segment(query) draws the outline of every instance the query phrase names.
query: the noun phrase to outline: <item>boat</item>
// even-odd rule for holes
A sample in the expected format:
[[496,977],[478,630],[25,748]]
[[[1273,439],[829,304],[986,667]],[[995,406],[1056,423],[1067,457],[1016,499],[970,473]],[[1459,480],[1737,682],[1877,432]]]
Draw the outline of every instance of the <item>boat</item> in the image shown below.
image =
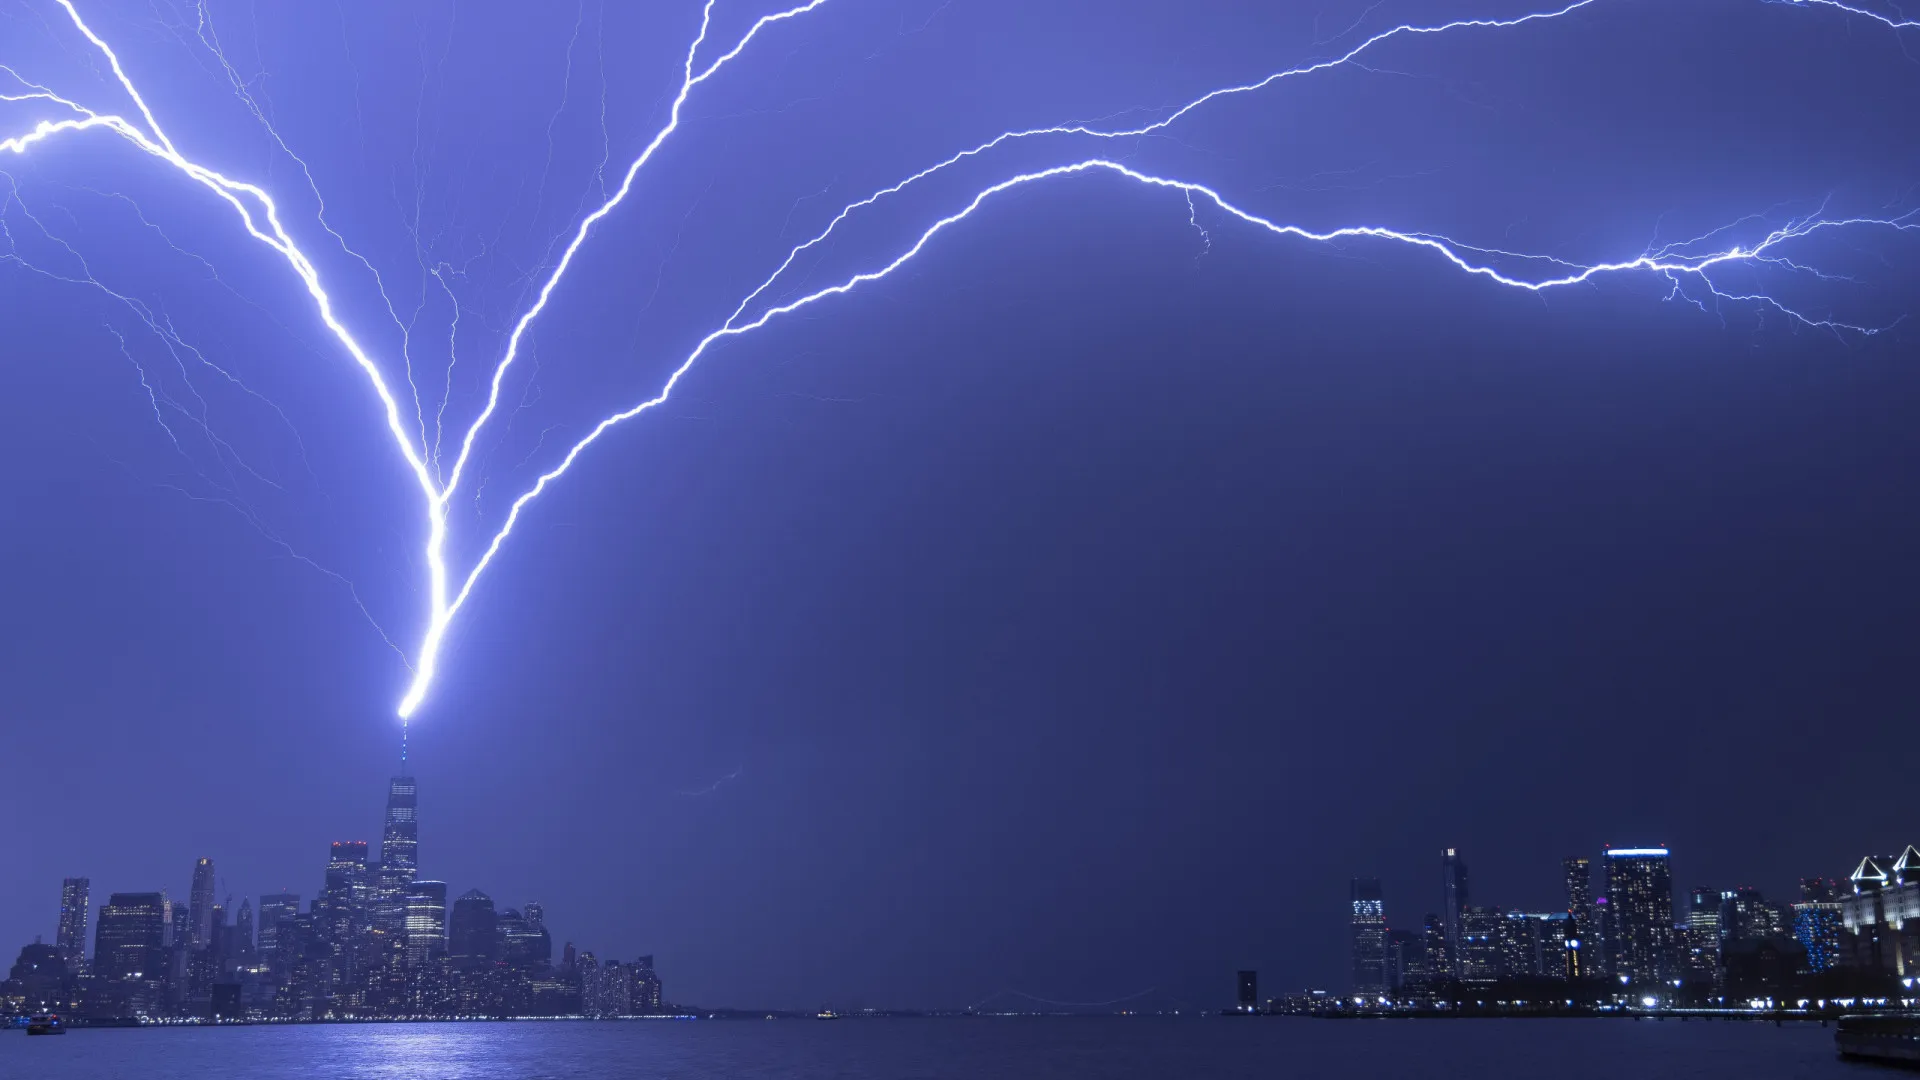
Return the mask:
[[1896,1015],[1861,1015],[1843,1016],[1837,1021],[1836,1048],[1842,1058],[1913,1068],[1920,1067],[1920,1016]]
[[39,1014],[31,1017],[28,1022],[27,1029],[27,1034],[31,1036],[44,1035],[57,1035],[66,1033],[66,1027],[58,1014]]

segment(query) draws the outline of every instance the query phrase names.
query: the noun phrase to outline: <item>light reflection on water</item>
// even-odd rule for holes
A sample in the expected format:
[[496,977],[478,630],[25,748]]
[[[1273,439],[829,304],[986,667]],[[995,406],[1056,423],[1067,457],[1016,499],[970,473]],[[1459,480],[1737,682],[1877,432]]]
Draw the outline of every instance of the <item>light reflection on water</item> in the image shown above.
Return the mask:
[[1195,1080],[1319,1080],[1338,1077],[1451,1080],[1706,1080],[1715,1076],[1751,1080],[1863,1080],[1861,1069],[1835,1059],[1831,1029],[1720,1022],[1600,1020],[1327,1021],[1217,1018],[1008,1018],[895,1020],[670,1021],[365,1024],[75,1031],[58,1038],[28,1038],[21,1032],[0,1032],[0,1079],[71,1080],[124,1077],[157,1080],[400,1080],[507,1080],[663,1078],[694,1080]]

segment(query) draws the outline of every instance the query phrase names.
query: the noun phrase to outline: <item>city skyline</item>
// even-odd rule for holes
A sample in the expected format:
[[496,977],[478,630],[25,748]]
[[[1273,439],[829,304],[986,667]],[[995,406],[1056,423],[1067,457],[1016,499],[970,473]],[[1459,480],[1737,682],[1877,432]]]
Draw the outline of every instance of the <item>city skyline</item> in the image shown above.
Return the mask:
[[[1797,878],[1797,900],[1773,901],[1751,885],[1674,887],[1668,847],[1603,848],[1598,859],[1570,855],[1558,861],[1564,906],[1539,912],[1475,902],[1466,850],[1449,846],[1441,852],[1438,903],[1417,917],[1418,901],[1388,909],[1380,877],[1352,877],[1345,913],[1348,969],[1344,978],[1306,980],[1302,987],[1336,987],[1359,999],[1397,997],[1406,981],[1430,979],[1441,969],[1455,982],[1486,982],[1519,971],[1563,977],[1619,976],[1623,987],[1666,986],[1673,978],[1715,978],[1723,942],[1784,937],[1800,942],[1818,971],[1852,963],[1842,939],[1842,900],[1901,884],[1920,914],[1920,868],[1920,850],[1908,845],[1898,854],[1861,859],[1846,882],[1817,876]],[[261,928],[254,940],[252,896],[245,896],[229,922],[230,892],[215,899],[215,862],[208,856],[193,861],[189,901],[168,901],[169,891],[109,894],[98,906],[114,920],[105,931],[89,909],[90,878],[63,880],[53,949],[74,972],[95,975],[94,953],[107,950],[109,979],[152,963],[133,939],[181,941],[191,952],[170,952],[179,984],[164,1008],[196,1016],[212,1008],[209,991],[217,972],[194,963],[216,934],[226,933],[228,970],[258,958],[262,974],[280,933],[324,925],[326,959],[356,987],[340,1000],[341,1015],[435,1015],[420,1005],[422,990],[396,978],[387,1001],[367,999],[379,981],[349,944],[356,904],[365,930],[397,938],[391,963],[413,966],[475,947],[455,944],[498,929],[502,949],[546,962],[554,956],[541,902],[503,910],[477,886],[453,898],[446,882],[415,877],[418,850],[417,783],[411,775],[390,777],[379,850],[362,841],[332,841],[323,883],[303,913],[298,892],[261,895]],[[77,964],[71,955],[72,934],[90,925],[94,935]],[[440,1014],[485,1015],[488,1009],[469,997],[464,1006],[442,1005]],[[604,987],[585,1009],[612,1008]],[[1240,971],[1242,1006],[1249,976],[1258,979],[1258,968]],[[566,941],[567,969],[576,954],[595,955]],[[538,945],[515,946],[517,933],[533,933]],[[1603,872],[1604,891],[1596,892],[1595,866]],[[640,960],[649,974],[655,969],[651,953]],[[654,976],[652,1005],[663,1004]],[[449,1003],[463,1000],[441,987]]]
[[[11,843],[0,942],[58,941],[61,880],[86,875],[95,916],[111,895],[165,891],[188,924],[313,904],[339,840],[342,890],[364,871],[384,933],[405,932],[407,888],[443,881],[448,910],[473,888],[612,957],[655,955],[676,999],[774,1006],[956,1007],[998,993],[1105,1002],[1146,990],[1214,1006],[1229,972],[1257,969],[1267,990],[1346,980],[1354,877],[1378,878],[1390,935],[1439,937],[1452,965],[1489,938],[1482,911],[1446,927],[1437,852],[1464,853],[1467,907],[1557,911],[1568,854],[1659,842],[1682,854],[1672,890],[1753,888],[1770,901],[1910,842],[1897,785],[1870,781],[1918,748],[1913,613],[1920,610],[1920,390],[1915,116],[1920,33],[1871,4],[1335,0],[1320,6],[1155,0],[833,0],[755,31],[781,2],[686,3],[585,3],[544,18],[517,0],[434,0],[342,18],[336,5],[72,0],[126,80],[57,0],[0,4],[0,320],[8,329],[0,444],[10,528],[0,531],[0,709],[13,759],[0,799]],[[270,192],[301,260],[255,237],[186,160]],[[392,776],[417,776],[427,815],[416,866],[374,867],[407,808]],[[666,126],[680,90],[743,41],[687,98],[672,130],[542,299],[570,244]],[[525,494],[586,438],[596,441],[530,505],[458,612],[452,597]],[[741,322],[916,252],[895,271],[702,346],[752,296]],[[1000,134],[1084,119],[1100,132],[1012,136],[838,218],[842,210]],[[433,469],[415,473],[366,368],[379,370]],[[1876,331],[1817,331],[1767,303],[1715,297],[1704,282]],[[517,335],[516,357],[457,484],[451,474]],[[1579,285],[1516,286],[1559,268],[1631,261]],[[369,366],[317,311],[311,268]],[[596,437],[600,420],[671,388],[671,398]],[[404,734],[393,713],[421,681],[432,683]],[[1704,274],[1667,255],[1731,252]]]
[[37,934],[0,984],[0,1008],[11,1014],[53,1012],[95,1019],[308,1020],[658,1014],[666,1007],[652,954],[624,962],[566,942],[557,957],[540,902],[501,908],[481,889],[470,888],[449,904],[446,882],[418,878],[418,785],[410,774],[389,778],[380,847],[373,852],[366,841],[331,841],[321,886],[304,909],[299,893],[281,892],[261,896],[261,930],[256,934],[252,897],[245,895],[229,919],[232,894],[220,899],[216,860],[207,855],[194,860],[187,901],[171,900],[169,890],[109,892],[92,913],[91,878],[69,877],[62,881],[56,942],[49,948]]
[[1596,863],[1605,873],[1597,893],[1591,857],[1569,856],[1560,861],[1565,904],[1544,913],[1470,902],[1464,851],[1450,847],[1441,852],[1440,914],[1399,914],[1397,930],[1377,878],[1355,877],[1350,883],[1350,976],[1343,988],[1308,987],[1261,1004],[1282,1012],[1425,1011],[1496,1007],[1515,1010],[1718,1009],[1844,1007],[1858,1000],[1920,1002],[1920,848],[1908,844],[1896,854],[1865,855],[1844,879],[1818,875],[1800,878],[1792,896],[1770,898],[1752,885],[1675,887],[1669,847],[1605,848]]

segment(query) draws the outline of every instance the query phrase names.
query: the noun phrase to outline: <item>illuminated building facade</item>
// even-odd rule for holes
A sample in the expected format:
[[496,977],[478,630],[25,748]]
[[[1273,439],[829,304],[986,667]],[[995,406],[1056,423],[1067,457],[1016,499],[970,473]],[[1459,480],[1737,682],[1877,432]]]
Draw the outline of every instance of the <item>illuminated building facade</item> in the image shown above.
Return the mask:
[[1458,849],[1448,847],[1443,853],[1442,879],[1443,897],[1442,917],[1448,945],[1449,973],[1454,978],[1468,978],[1464,964],[1465,953],[1461,918],[1470,900],[1467,865]]
[[83,877],[68,877],[62,881],[61,904],[55,945],[72,975],[84,974],[88,968],[86,942],[90,910],[90,879]]
[[1378,878],[1353,878],[1350,883],[1350,951],[1352,991],[1355,995],[1373,997],[1384,995],[1389,987],[1387,964],[1387,930],[1381,884]]
[[103,993],[103,1014],[122,1016],[160,1016],[168,964],[168,902],[163,892],[110,894],[108,903],[101,908],[96,923],[94,974]]
[[632,1011],[639,1014],[657,1014],[663,1009],[662,984],[655,968],[653,955],[647,955],[638,958],[629,968],[632,987],[631,996]]
[[1841,903],[1837,901],[1801,902],[1793,906],[1794,937],[1805,951],[1809,970],[1818,973],[1838,967],[1842,955],[1844,926]]
[[258,911],[258,951],[262,962],[275,974],[279,973],[280,953],[280,929],[282,923],[299,915],[300,895],[291,893],[263,894]]
[[1505,915],[1496,908],[1470,905],[1461,911],[1457,921],[1458,925],[1459,954],[1456,963],[1462,981],[1483,982],[1497,980],[1502,975],[1501,936]]
[[1849,878],[1854,893],[1841,901],[1842,924],[1851,934],[1850,946],[1841,959],[1849,967],[1890,972],[1903,979],[1920,973],[1920,941],[1915,938],[1920,929],[1920,852],[1910,845],[1896,858],[1864,857]]
[[1510,911],[1502,921],[1499,930],[1499,969],[1502,977],[1564,979],[1569,973],[1568,942],[1573,939],[1571,915],[1563,912],[1537,913]]
[[371,945],[362,930],[370,925],[369,912],[372,890],[368,862],[368,844],[364,841],[341,841],[332,843],[323,889],[315,905],[325,939],[329,965],[327,979],[331,1007],[340,1014],[355,1014],[365,1004],[366,992],[365,974],[369,968]]
[[1633,985],[1663,984],[1675,976],[1673,959],[1674,911],[1668,850],[1664,848],[1627,848],[1606,850],[1609,898],[1617,939],[1613,943],[1614,973]]
[[1585,950],[1588,942],[1595,939],[1595,915],[1591,859],[1576,856],[1562,859],[1562,867],[1567,903],[1567,911],[1571,922],[1567,935],[1568,941],[1580,943],[1569,947],[1575,950]]

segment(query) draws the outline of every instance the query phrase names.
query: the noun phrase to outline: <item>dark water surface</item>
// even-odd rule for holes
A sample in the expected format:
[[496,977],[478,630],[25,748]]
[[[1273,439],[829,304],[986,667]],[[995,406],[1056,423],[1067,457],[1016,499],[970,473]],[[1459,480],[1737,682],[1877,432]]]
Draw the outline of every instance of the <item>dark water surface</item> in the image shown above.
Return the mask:
[[117,1078],[268,1080],[297,1077],[516,1080],[535,1078],[795,1078],[799,1080],[903,1080],[1227,1078],[1433,1077],[1444,1080],[1639,1080],[1725,1078],[1884,1078],[1900,1074],[1835,1059],[1831,1028],[1744,1023],[1608,1020],[1331,1021],[1255,1018],[983,1018],[910,1020],[545,1022],[268,1026],[213,1029],[75,1030],[62,1037],[29,1038],[19,1031],[0,1032],[0,1079]]

